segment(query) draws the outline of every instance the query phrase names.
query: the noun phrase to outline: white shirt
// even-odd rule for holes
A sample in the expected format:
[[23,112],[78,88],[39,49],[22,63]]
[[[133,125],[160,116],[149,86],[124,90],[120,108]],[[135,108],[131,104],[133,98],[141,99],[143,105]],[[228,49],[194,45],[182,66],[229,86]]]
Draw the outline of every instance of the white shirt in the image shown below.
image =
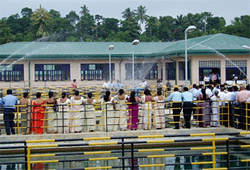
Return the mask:
[[109,86],[109,84],[105,82],[104,82],[103,86],[104,88],[108,88]]
[[145,81],[143,82],[141,82],[140,85],[142,87],[146,87],[147,86],[147,82]]
[[212,96],[212,92],[211,89],[207,88],[205,92],[210,98]]
[[206,76],[205,78],[204,76],[204,82],[209,82],[210,81],[210,77]]

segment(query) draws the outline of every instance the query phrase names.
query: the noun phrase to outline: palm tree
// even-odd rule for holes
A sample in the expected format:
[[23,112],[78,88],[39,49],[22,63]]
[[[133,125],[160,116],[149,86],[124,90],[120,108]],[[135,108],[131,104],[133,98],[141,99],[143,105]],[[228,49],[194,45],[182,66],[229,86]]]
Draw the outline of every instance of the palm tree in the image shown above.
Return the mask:
[[126,20],[130,20],[134,18],[135,14],[133,11],[132,12],[130,8],[126,8],[128,9],[124,9],[126,10],[122,12],[123,16],[121,17],[124,18]]
[[85,15],[85,14],[90,12],[87,6],[85,5],[84,4],[81,8],[82,10],[80,12],[81,15]]
[[136,19],[140,22],[140,25],[144,23],[144,21],[146,21],[148,17],[148,15],[146,15],[146,11],[147,11],[145,8],[145,6],[140,5],[135,12],[136,15]]
[[41,7],[41,6],[40,4],[40,8],[36,9],[32,14],[31,20],[32,20],[34,26],[38,26],[38,30],[36,34],[38,36],[44,37],[45,36],[48,34],[47,27],[47,26],[52,19],[50,13],[45,9]]

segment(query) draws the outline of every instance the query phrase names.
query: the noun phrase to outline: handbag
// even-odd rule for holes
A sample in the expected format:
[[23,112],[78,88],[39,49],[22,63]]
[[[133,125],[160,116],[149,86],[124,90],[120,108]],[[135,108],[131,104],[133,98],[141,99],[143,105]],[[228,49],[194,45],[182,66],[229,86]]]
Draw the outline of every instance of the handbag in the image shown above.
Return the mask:
[[53,107],[54,112],[58,112],[59,108],[58,110],[58,105],[56,103],[54,98]]

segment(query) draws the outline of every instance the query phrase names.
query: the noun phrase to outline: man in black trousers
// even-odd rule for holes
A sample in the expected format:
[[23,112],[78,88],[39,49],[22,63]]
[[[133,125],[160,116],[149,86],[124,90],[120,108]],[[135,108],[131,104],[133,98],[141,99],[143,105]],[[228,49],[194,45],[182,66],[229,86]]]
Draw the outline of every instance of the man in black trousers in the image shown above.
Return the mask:
[[173,113],[175,125],[175,128],[173,129],[179,129],[180,114],[182,105],[182,94],[180,93],[178,88],[176,86],[174,89],[174,92],[170,94],[170,95],[167,100],[167,102],[172,101],[173,101]]

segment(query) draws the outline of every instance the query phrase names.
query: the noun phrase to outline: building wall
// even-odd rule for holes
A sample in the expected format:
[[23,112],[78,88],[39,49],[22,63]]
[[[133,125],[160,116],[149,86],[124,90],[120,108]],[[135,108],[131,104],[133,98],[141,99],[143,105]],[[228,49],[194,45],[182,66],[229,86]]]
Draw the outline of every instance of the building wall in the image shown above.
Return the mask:
[[[98,86],[102,86],[104,80],[81,81],[81,64],[87,63],[91,64],[97,64],[104,63],[108,64],[108,60],[100,60],[31,60],[30,65],[31,87],[38,87],[70,87],[71,81],[76,78],[79,87],[93,86],[93,85]],[[45,81],[47,82],[39,81],[35,81],[35,76],[34,72],[35,68],[35,64],[70,64],[70,76],[71,80],[70,81]],[[194,83],[198,84],[202,82],[199,81],[199,61],[221,61],[220,74],[221,72],[221,82],[223,83],[227,80],[225,79],[226,73],[226,69],[225,65],[226,61],[226,58],[219,56],[213,56],[188,56],[191,60],[191,83],[188,84]],[[121,80],[122,83],[127,86],[132,86],[132,80],[126,80],[125,73],[126,75],[125,64],[127,63],[131,63],[131,60],[127,60],[113,59],[111,62],[115,64],[115,80]],[[158,79],[162,78],[162,83],[166,84],[166,63],[171,61],[168,59],[136,59],[134,63],[158,63]],[[5,88],[16,87],[29,87],[29,61],[21,61],[16,64],[24,64],[24,81],[20,82],[1,82],[1,86]],[[228,55],[227,57],[231,60],[247,60],[247,70],[248,80],[250,77],[250,55],[246,56],[247,55]],[[177,80],[169,81],[174,85],[175,83],[179,85],[185,85],[185,80],[179,80],[179,66],[178,62],[182,61],[183,63],[184,58],[173,57],[172,59],[176,62],[176,70],[177,70],[176,74]],[[153,80],[147,80],[148,85],[156,85],[157,78]],[[135,80],[135,86],[138,86],[141,80],[137,79],[139,80]],[[10,64],[14,61],[8,61],[4,64]],[[162,77],[161,76],[161,69],[163,69]]]

